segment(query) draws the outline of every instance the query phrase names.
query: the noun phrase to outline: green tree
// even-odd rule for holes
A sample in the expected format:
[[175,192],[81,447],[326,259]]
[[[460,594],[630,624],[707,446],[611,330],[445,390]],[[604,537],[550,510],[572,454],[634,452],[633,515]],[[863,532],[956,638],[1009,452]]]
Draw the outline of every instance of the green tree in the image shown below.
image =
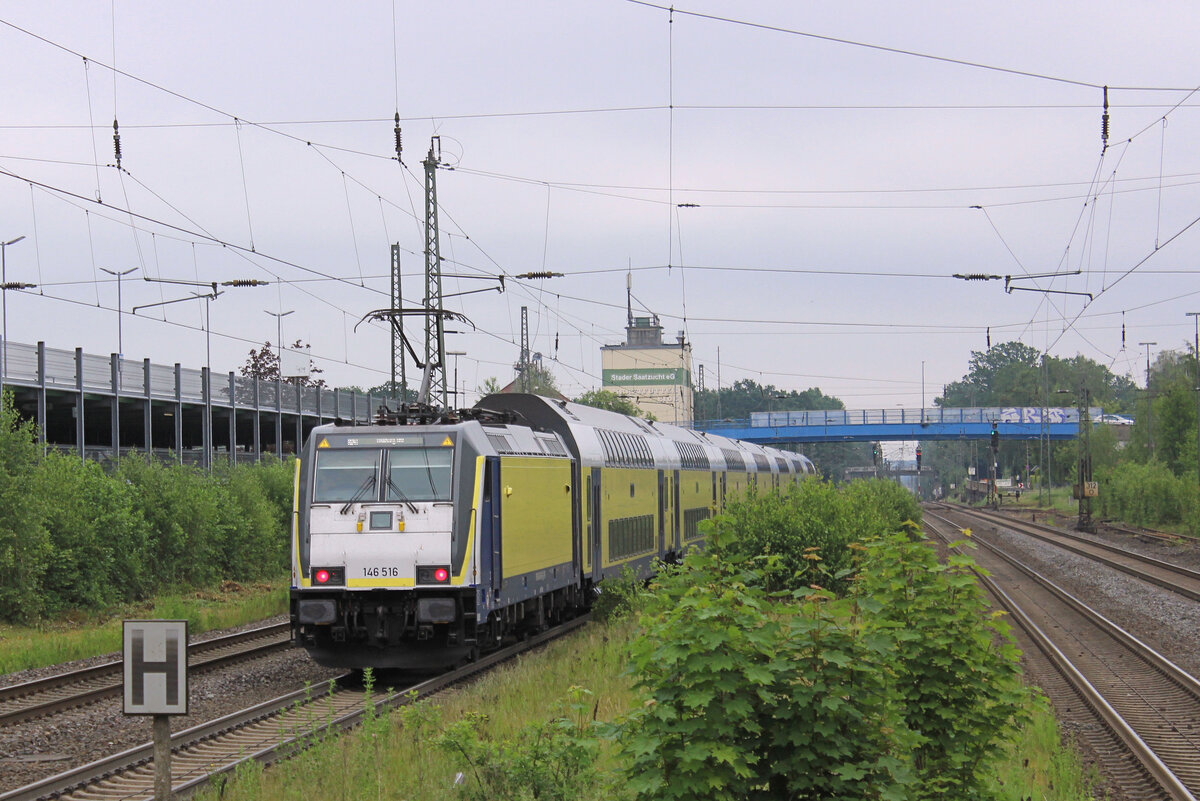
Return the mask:
[[653,420],[654,416],[645,412],[628,399],[620,396],[610,390],[591,390],[576,398],[574,402],[584,405]]
[[497,393],[502,389],[498,381],[495,377],[489,377],[479,386],[477,390],[481,397]]
[[46,601],[42,588],[42,579],[47,569],[52,551],[50,536],[43,522],[41,503],[35,491],[36,471],[40,455],[36,428],[31,422],[22,420],[14,407],[12,391],[5,391],[0,399],[0,618],[27,622],[35,619],[42,613]]
[[[529,373],[528,380],[529,391],[533,394],[547,396],[554,396],[561,395],[553,375],[541,362],[536,361],[529,364],[528,369]],[[520,386],[519,379],[516,385]]]
[[[280,357],[269,341],[259,349],[250,349],[246,363],[240,369],[240,374],[245,377],[256,377],[262,380],[274,381],[280,379]],[[309,359],[308,375],[288,377],[284,378],[285,383],[293,383],[299,386],[312,387],[326,387],[325,380],[313,377],[325,371]],[[310,347],[298,338],[291,346],[287,346],[288,350],[304,351]]]
[[[1133,408],[1138,388],[1128,377],[1115,375],[1105,366],[1080,355],[1068,358],[1045,357],[1036,349],[1019,342],[1006,342],[994,345],[988,351],[972,351],[968,372],[961,380],[948,384],[934,403],[943,408],[1015,406],[1019,407],[1076,406],[1085,390],[1091,406],[1101,406],[1108,412],[1122,412]],[[1051,443],[1050,465],[1041,465],[1041,450],[1037,443],[1002,441],[998,456],[998,478],[1020,476],[1025,481],[1029,480],[1027,465],[1042,475],[1050,474],[1056,483],[1073,479],[1078,449],[1074,442]],[[986,443],[964,447],[961,442],[924,443],[923,463],[937,471],[946,490],[951,483],[959,484],[966,478],[969,466],[975,468],[977,477],[989,475],[991,452]],[[1093,459],[1107,440],[1093,442]],[[1104,461],[1115,458],[1110,454],[1100,458]]]

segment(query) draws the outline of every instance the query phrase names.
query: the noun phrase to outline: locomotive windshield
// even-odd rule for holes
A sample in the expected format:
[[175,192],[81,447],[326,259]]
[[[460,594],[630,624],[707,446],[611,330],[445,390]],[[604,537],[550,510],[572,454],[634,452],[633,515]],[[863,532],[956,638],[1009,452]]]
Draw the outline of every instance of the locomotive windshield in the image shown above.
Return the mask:
[[[319,450],[316,456],[314,494],[314,503],[361,502],[379,502],[381,495],[384,502],[435,502],[451,500],[453,448],[392,448],[385,451],[364,448]],[[383,453],[387,453],[386,478],[381,487],[378,481]]]
[[372,449],[351,449],[347,450],[319,450],[316,460],[314,502],[321,503],[373,500],[376,494],[373,486],[378,475],[380,460],[380,451]]
[[449,448],[397,448],[388,450],[388,480],[385,484],[385,500],[391,502],[414,501],[449,501],[451,497],[452,462],[453,450]]

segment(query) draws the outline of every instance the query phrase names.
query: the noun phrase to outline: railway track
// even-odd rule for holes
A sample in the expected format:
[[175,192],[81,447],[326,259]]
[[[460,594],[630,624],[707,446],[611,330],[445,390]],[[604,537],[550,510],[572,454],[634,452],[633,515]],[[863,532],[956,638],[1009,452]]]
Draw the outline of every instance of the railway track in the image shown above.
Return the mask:
[[940,507],[955,514],[1022,533],[1102,563],[1121,571],[1194,600],[1200,600],[1200,571],[1198,571],[1048,526],[1023,521],[1005,516],[942,503]]
[[[1005,608],[1033,648],[1025,647],[1025,657],[1041,675],[1055,677],[1042,688],[1050,695],[1063,718],[1071,719],[1097,756],[1110,780],[1120,785],[1125,798],[1176,801],[1194,801],[1200,790],[1200,681],[999,547],[980,540],[986,551],[979,560],[993,576],[979,578],[1000,607]],[[927,511],[926,528],[947,541],[957,538],[959,523]]]
[[[16,685],[0,688],[0,725],[7,725],[89,704],[106,697],[117,696],[122,693],[123,665],[121,659]],[[260,656],[289,646],[289,623],[284,622],[192,644],[188,648],[189,671],[199,672]]]
[[[377,712],[408,703],[412,697],[422,698],[578,628],[588,621],[584,616],[479,660],[414,685],[368,698],[364,689],[354,686],[350,673],[328,686],[300,690],[211,722],[172,734],[172,793],[189,793],[217,778],[231,773],[239,764],[252,760],[269,764],[294,755],[330,733],[358,726],[369,705]],[[2,795],[0,801],[42,801],[49,798],[73,801],[132,801],[154,798],[154,769],[151,742]]]

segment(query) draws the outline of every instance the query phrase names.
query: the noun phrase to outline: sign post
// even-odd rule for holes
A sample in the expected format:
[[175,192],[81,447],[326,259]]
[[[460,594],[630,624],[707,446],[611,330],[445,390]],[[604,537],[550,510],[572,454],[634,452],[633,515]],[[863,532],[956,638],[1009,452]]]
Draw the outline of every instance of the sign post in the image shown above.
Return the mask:
[[125,620],[123,626],[124,710],[126,715],[153,715],[153,759],[155,767],[155,801],[167,801],[171,796],[171,778],[170,715],[186,715],[188,711],[187,672],[187,620]]

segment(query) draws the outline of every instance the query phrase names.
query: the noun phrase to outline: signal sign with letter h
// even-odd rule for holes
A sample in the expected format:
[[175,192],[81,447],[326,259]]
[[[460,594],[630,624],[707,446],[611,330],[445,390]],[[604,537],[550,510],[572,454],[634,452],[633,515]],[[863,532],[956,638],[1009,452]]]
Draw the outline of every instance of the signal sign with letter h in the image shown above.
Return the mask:
[[126,620],[123,625],[124,691],[124,713],[157,715],[188,714],[187,670],[187,620]]

